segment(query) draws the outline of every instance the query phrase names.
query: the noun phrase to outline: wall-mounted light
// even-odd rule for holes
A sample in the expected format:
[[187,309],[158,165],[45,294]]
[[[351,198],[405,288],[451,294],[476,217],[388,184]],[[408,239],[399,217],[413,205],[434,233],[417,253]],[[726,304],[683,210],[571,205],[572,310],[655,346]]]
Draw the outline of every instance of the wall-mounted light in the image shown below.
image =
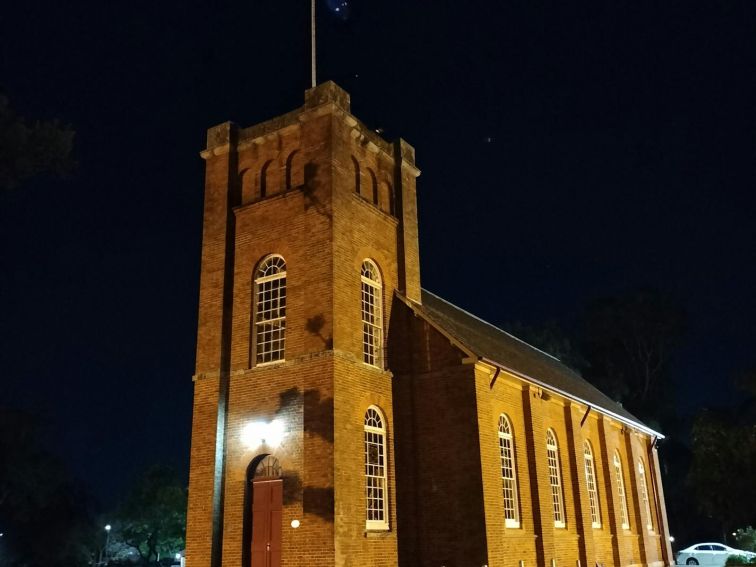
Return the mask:
[[246,425],[241,432],[241,440],[249,448],[254,449],[262,445],[274,448],[278,447],[281,443],[285,435],[284,424],[282,420],[274,420],[270,422],[253,422]]
[[291,521],[291,527],[296,529],[297,528],[300,526],[300,521],[297,519],[295,519]]

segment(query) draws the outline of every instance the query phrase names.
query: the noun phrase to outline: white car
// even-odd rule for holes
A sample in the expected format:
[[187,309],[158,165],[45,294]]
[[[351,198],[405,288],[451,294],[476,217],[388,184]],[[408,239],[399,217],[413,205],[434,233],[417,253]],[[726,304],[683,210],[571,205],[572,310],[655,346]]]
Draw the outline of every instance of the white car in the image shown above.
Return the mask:
[[756,553],[735,549],[725,545],[717,543],[704,543],[700,544],[696,544],[678,552],[676,556],[676,563],[679,565],[699,565],[706,566],[723,567],[728,557],[732,555],[741,555],[751,559],[756,558]]

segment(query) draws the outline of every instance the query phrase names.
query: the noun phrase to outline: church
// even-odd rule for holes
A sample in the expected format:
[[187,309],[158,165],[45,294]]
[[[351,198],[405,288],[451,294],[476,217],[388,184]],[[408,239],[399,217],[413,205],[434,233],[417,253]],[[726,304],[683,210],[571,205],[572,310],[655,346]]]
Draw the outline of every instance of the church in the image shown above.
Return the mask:
[[656,444],[661,436],[557,360],[421,287],[416,197],[417,167],[414,148],[403,139],[387,142],[350,113],[350,96],[331,81],[306,90],[303,107],[245,129],[230,122],[208,129],[205,159],[206,174],[186,545],[187,567],[659,567],[673,563]]

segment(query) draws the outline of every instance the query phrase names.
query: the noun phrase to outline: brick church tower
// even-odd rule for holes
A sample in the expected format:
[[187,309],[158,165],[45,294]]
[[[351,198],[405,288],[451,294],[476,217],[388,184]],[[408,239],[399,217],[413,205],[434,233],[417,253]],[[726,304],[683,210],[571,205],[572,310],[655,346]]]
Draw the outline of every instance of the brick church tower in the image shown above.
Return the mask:
[[201,280],[186,549],[187,567],[553,567],[602,565],[608,567],[662,567],[673,563],[657,449],[662,436],[555,358],[420,287],[414,149],[402,140],[388,143],[351,116],[348,95],[331,82],[307,91],[302,108],[246,129],[227,123],[208,130]]
[[387,370],[385,347],[394,290],[411,300],[420,300],[414,149],[402,140],[389,144],[350,115],[349,95],[330,81],[307,91],[303,108],[246,129],[229,122],[210,129],[207,136],[204,216],[186,553],[188,567],[248,567],[362,565],[376,567],[397,565],[396,492],[392,454],[394,441],[392,374]]

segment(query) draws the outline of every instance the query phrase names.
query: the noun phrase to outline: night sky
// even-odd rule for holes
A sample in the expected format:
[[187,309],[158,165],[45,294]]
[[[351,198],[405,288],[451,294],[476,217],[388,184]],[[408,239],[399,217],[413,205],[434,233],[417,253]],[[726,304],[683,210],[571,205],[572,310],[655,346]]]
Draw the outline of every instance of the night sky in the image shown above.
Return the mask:
[[[389,138],[403,137],[417,148],[422,277],[424,287],[494,323],[572,321],[591,298],[648,285],[667,290],[687,307],[690,319],[686,346],[675,363],[681,414],[707,403],[725,403],[735,394],[723,385],[734,371],[755,363],[756,326],[756,2],[634,1],[589,2],[364,0],[322,1],[319,7],[319,80],[333,79],[351,94],[353,114]],[[188,470],[202,213],[203,163],[199,156],[207,128],[230,119],[245,127],[301,106],[309,81],[308,0],[69,2],[40,1],[5,4],[0,15],[0,86],[17,112],[31,119],[59,118],[76,129],[76,171],[65,180],[38,178],[0,198],[0,405],[39,412],[49,426],[48,442],[107,505],[146,464],[163,461]]]

